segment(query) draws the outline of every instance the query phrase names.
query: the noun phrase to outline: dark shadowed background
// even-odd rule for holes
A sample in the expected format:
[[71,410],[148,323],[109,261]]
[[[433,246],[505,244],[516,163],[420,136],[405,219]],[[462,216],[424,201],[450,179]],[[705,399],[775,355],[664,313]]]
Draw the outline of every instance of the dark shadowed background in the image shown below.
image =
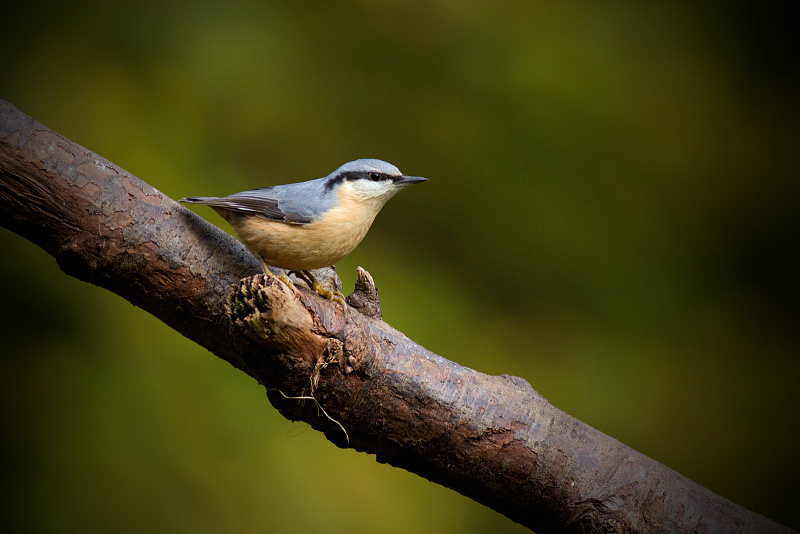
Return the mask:
[[[793,488],[799,475],[796,428],[800,419],[799,132],[798,18],[794,4],[707,2],[515,2],[362,0],[347,2],[133,2],[19,2],[2,10],[4,48],[0,58],[0,96],[54,130],[120,165],[171,197],[221,195],[260,186],[320,177],[353,158],[377,157],[431,180],[401,193],[387,205],[361,246],[337,267],[349,293],[359,264],[370,271],[381,291],[385,320],[436,353],[480,371],[521,375],[556,406],[732,500],[789,526],[800,527]],[[46,253],[6,230],[0,230],[0,323],[4,525],[25,532],[520,532],[523,528],[458,494],[358,453],[337,449],[303,424],[290,423],[277,414],[256,382],[113,294],[64,276]],[[214,211],[200,207],[195,212],[228,230]]]

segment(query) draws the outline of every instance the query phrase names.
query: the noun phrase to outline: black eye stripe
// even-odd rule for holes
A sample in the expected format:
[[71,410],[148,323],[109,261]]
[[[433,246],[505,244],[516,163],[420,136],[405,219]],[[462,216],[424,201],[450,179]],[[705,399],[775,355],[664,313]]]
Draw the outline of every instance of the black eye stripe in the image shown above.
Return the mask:
[[346,181],[367,180],[374,182],[395,181],[401,178],[401,176],[395,176],[378,171],[369,171],[363,170],[361,171],[349,171],[338,174],[326,182],[324,186],[326,191],[332,190],[338,185]]
[[378,171],[365,171],[361,172],[348,173],[346,177],[347,180],[351,180],[366,179],[374,182],[378,182],[383,181],[392,180],[392,177],[386,174],[382,173]]
[[367,180],[378,183],[379,182],[393,182],[402,178],[402,176],[395,176],[378,171],[350,171],[341,173],[326,182],[325,187],[326,190],[332,190],[338,185],[345,181]]

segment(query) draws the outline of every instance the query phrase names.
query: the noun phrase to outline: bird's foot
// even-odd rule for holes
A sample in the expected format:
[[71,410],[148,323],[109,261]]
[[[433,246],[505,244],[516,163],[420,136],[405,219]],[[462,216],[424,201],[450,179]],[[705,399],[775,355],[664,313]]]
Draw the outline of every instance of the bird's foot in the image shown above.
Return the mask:
[[341,304],[346,311],[347,305],[345,301],[345,297],[340,291],[331,291],[323,287],[321,283],[315,278],[311,272],[307,270],[301,271],[291,271],[300,278],[305,281],[308,286],[324,298]]
[[292,292],[295,296],[297,293],[297,289],[289,277],[285,274],[273,274],[269,266],[261,259],[261,263],[262,269],[264,274],[268,276],[273,276],[285,284]]
[[283,274],[275,276],[282,282],[289,286],[289,287],[294,289],[294,285],[290,278],[286,275],[284,274]]

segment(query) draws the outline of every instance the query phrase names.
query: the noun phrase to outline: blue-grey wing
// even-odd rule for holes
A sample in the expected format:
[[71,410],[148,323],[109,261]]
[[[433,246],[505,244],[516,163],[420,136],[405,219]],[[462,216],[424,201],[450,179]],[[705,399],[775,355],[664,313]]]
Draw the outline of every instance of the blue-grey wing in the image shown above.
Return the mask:
[[336,203],[335,196],[325,194],[324,184],[317,179],[312,181],[268,187],[236,193],[227,197],[190,197],[181,199],[181,202],[204,204],[212,207],[253,214],[272,220],[280,221],[294,224],[306,224],[313,221]]
[[223,207],[237,211],[252,213],[268,219],[298,224],[305,224],[311,222],[313,218],[311,213],[294,203],[283,200],[280,189],[277,190],[273,187],[263,188],[234,194],[218,200],[224,203]]

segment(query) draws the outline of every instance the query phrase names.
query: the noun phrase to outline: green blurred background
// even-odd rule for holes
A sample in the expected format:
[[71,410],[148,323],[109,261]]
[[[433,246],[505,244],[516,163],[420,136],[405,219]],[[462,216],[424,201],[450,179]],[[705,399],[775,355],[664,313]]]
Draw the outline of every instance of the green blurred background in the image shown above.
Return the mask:
[[[403,192],[386,206],[362,245],[337,267],[349,293],[359,264],[371,271],[381,292],[385,319],[420,344],[452,360],[486,373],[520,375],[557,407],[738,503],[798,529],[793,482],[800,476],[796,442],[800,411],[800,284],[798,277],[800,151],[796,6],[757,2],[512,2],[363,0],[338,2],[30,2],[3,7],[4,49],[0,63],[0,96],[52,129],[108,158],[171,197],[226,194],[254,187],[323,176],[347,160],[378,157],[431,181]],[[305,425],[278,416],[256,382],[113,294],[66,277],[46,253],[7,230],[0,230],[3,445],[3,524],[25,532],[148,531],[235,532],[449,532],[524,531],[509,520],[457,494],[353,451],[338,450]],[[211,209],[197,208],[199,214],[228,229]]]

